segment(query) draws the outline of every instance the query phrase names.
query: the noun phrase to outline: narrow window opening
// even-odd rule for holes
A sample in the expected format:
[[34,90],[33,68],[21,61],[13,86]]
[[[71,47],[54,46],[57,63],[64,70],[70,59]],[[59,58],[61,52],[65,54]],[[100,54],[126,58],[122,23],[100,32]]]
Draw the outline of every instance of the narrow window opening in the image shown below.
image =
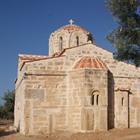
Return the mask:
[[92,95],[91,102],[93,106],[94,104],[94,95]]
[[77,46],[79,46],[79,37],[77,35],[76,40]]
[[60,37],[60,43],[59,41],[60,45],[60,51],[62,51],[63,47],[63,39],[64,38]]
[[93,44],[93,39],[92,34],[88,33],[90,34],[87,34],[87,42],[91,41]]
[[124,105],[124,96],[122,99],[122,105]]
[[99,95],[97,95],[96,99],[96,103],[98,106],[99,100]]

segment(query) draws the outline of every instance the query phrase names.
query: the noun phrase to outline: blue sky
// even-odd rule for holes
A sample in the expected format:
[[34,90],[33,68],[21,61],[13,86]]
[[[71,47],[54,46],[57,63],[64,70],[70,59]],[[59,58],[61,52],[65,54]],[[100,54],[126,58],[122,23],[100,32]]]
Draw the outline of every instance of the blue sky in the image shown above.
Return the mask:
[[[0,97],[2,97],[4,93],[9,89],[10,90],[14,89],[14,81],[17,76],[17,66],[18,54],[31,54],[48,55],[48,39],[50,34],[57,29],[64,25],[69,24],[69,20],[73,18],[74,24],[81,26],[88,30],[92,34],[95,39],[95,44],[107,50],[114,51],[114,50],[109,43],[105,38],[109,31],[113,29],[118,25],[114,22],[113,17],[104,3],[104,0],[1,0],[0,3]],[[0,104],[3,104],[2,100],[0,100]]]

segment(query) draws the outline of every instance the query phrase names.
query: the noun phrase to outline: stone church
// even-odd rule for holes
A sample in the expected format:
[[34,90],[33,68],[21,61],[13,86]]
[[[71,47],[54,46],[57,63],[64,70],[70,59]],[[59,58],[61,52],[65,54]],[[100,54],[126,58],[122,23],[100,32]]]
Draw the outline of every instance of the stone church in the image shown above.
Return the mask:
[[63,132],[85,132],[104,131],[113,128],[135,128],[140,127],[140,67],[136,68],[134,65],[124,62],[115,60],[113,57],[113,53],[95,45],[91,33],[82,27],[74,24],[72,20],[70,20],[70,24],[63,26],[50,34],[49,41],[49,56],[20,54],[18,56],[18,70],[17,77],[15,81],[15,89],[16,93],[15,102],[15,120],[14,125],[19,128],[20,133],[27,135],[44,135]]

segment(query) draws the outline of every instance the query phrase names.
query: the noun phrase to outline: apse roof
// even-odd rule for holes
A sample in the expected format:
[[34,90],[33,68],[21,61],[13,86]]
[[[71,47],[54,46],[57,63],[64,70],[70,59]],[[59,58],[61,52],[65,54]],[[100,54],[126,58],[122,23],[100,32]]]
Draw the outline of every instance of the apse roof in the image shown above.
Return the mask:
[[103,69],[107,70],[108,69],[105,63],[100,60],[100,59],[92,57],[93,56],[85,56],[83,57],[79,60],[77,61],[73,68],[74,69],[86,68],[99,69]]

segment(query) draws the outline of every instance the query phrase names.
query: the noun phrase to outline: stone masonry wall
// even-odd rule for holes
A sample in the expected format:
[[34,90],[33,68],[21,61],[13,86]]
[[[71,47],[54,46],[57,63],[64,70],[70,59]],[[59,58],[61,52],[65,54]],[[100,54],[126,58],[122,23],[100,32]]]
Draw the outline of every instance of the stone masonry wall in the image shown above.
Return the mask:
[[[72,50],[67,50],[65,53],[65,54],[70,62],[71,59],[74,62],[83,56],[88,56],[86,55],[97,57],[95,58],[99,58],[104,62],[105,62],[111,74],[112,74],[113,86],[110,87],[115,90],[116,87],[123,88],[129,88],[131,89],[131,93],[129,99],[129,103],[130,113],[129,120],[130,124],[129,127],[140,127],[139,114],[140,114],[139,111],[140,91],[140,68],[136,68],[134,65],[125,63],[126,62],[117,61],[114,59],[112,53],[107,51],[92,44],[88,44],[80,47],[73,48]],[[114,119],[113,115],[111,115],[112,120]],[[113,110],[111,108],[112,112],[113,114]],[[109,127],[113,127],[113,125]]]
[[[66,90],[67,88],[66,76],[65,72],[40,70],[32,70],[32,74],[29,69],[29,71],[26,71],[26,77],[23,81],[21,86],[19,86],[23,89],[22,96],[24,97],[19,100],[22,102],[22,107],[25,108],[19,111],[18,109],[16,112],[16,114],[22,113],[19,117],[19,120],[17,116],[16,118],[17,120],[14,122],[20,121],[22,122],[21,127],[21,133],[28,135],[35,135],[52,133],[56,133],[57,131],[66,130],[66,111],[65,107],[67,104]],[[21,121],[22,117],[23,115],[23,121],[22,119]],[[17,123],[14,124],[17,126]],[[18,105],[18,100],[17,103]]]
[[[15,91],[16,92],[15,96],[16,102],[15,101],[14,117],[15,115],[14,125],[17,126],[17,127],[23,135],[24,133],[25,135],[24,131],[25,125],[24,121],[25,123],[24,116],[24,110],[25,112],[24,104],[25,100],[24,102],[24,86],[15,86],[17,87]],[[22,84],[24,84],[24,83],[21,79]]]
[[[80,30],[75,30],[71,32],[69,32],[66,30],[62,30],[51,34],[49,40],[49,56],[53,55],[53,54],[62,51],[60,50],[62,46],[62,49],[69,48],[75,46],[81,45],[87,43],[87,34]],[[77,38],[78,36],[78,40],[79,44],[77,44]]]
[[[107,129],[105,125],[105,128],[96,123],[99,123],[96,118],[100,118],[103,114],[104,117],[108,116],[106,115],[107,110],[105,106],[109,104],[108,111],[110,125],[109,128],[113,128],[114,121],[116,124],[116,128],[118,124],[117,119],[113,120],[120,117],[115,116],[114,110],[118,111],[118,104],[115,104],[115,101],[119,102],[120,98],[116,97],[118,93],[112,92],[117,88],[131,88],[129,96],[128,109],[129,115],[128,117],[129,127],[140,127],[140,108],[139,110],[140,102],[140,69],[130,64],[125,63],[114,60],[112,53],[89,43],[81,46],[65,50],[63,56],[36,61],[30,62],[26,62],[24,66],[20,69],[21,64],[19,64],[18,71],[18,79],[16,83],[16,91],[15,114],[15,125],[19,127],[21,133],[25,134],[39,134],[54,133],[60,131],[66,130],[81,131],[87,131],[93,129],[89,124],[93,122],[93,118],[95,118],[95,126],[101,126],[98,128],[94,126],[94,130],[103,130]],[[108,80],[104,81],[104,74],[98,80],[92,76],[93,72],[88,74],[81,70],[72,70],[73,67],[78,60],[84,56],[93,56],[96,58],[100,58],[107,66],[110,73],[109,76],[106,72],[106,76],[108,75]],[[91,99],[87,93],[92,93],[92,89],[98,86],[94,83],[101,83],[98,88],[101,93],[106,92],[103,96],[107,96],[101,101],[103,106],[97,107],[93,107],[86,109],[85,106],[91,104]],[[106,125],[107,119],[106,117],[106,121],[101,123]],[[24,73],[27,73],[27,77],[24,77]],[[120,93],[120,97],[122,98],[123,93]],[[89,122],[85,122],[88,118]],[[87,114],[81,116],[82,114]],[[81,123],[82,119],[84,121]],[[121,116],[124,118],[124,115]]]
[[[108,121],[107,117],[108,109],[108,84],[107,82],[108,78],[108,74],[107,70],[99,69],[86,69],[85,72],[85,85],[86,91],[85,93],[86,103],[82,109],[82,118],[83,116],[84,121],[82,120],[81,119],[83,130],[90,131],[101,131],[108,130]],[[84,111],[85,113],[84,115],[83,113]]]
[[[68,95],[69,117],[68,119],[69,123],[68,127],[69,126],[71,130],[86,132],[90,132],[100,130],[108,130],[107,115],[107,71],[102,70],[104,71],[89,69],[83,69],[79,70],[74,70],[69,72],[69,86]],[[99,98],[98,105],[96,104],[92,105],[92,94],[97,91],[99,91]],[[95,101],[93,102],[96,102],[96,99],[94,99]]]
[[74,71],[69,71],[68,88],[68,96],[67,94],[68,98],[68,124],[69,128],[71,131],[75,131],[77,132],[81,130],[81,106],[83,106],[83,101],[86,88],[85,87],[85,71],[83,70],[72,70]]
[[129,92],[125,91],[118,91],[116,92],[115,93],[115,127],[118,128],[128,128],[130,126],[129,122],[130,124],[129,117],[129,113],[130,115],[129,110],[129,105],[128,107],[129,103]]

